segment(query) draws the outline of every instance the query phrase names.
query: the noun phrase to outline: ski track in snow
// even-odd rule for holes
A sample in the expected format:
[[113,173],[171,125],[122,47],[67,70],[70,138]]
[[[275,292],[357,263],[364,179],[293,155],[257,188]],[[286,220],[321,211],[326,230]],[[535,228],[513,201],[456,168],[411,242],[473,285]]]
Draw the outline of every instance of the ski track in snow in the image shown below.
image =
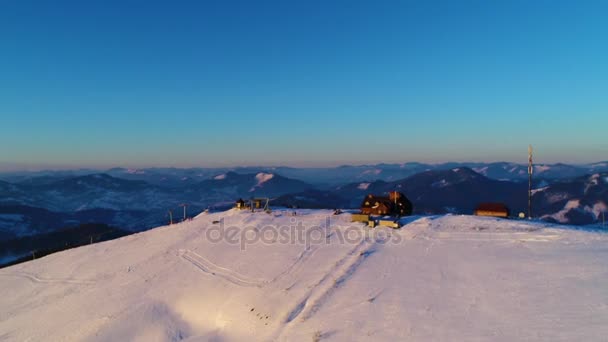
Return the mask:
[[293,263],[271,280],[270,281],[251,278],[233,270],[218,265],[210,261],[202,256],[191,250],[186,250],[182,249],[178,251],[180,256],[203,272],[210,275],[222,278],[236,285],[248,287],[262,287],[271,284],[278,283],[290,275],[298,271],[305,262],[307,260],[312,257],[318,248],[309,247],[301,252]]
[[368,244],[352,254],[349,254],[349,261],[347,265],[338,272],[337,273],[338,277],[332,282],[330,287],[323,290],[318,297],[313,302],[309,310],[302,314],[302,320],[306,320],[314,315],[339,287],[343,285],[346,281],[350,279],[357,270],[360,265],[374,252],[374,244]]
[[301,252],[293,263],[289,266],[272,280],[271,279],[270,283],[276,283],[285,278],[289,275],[294,273],[298,271],[305,262],[307,260],[312,257],[319,247],[314,248],[310,247]]
[[95,283],[94,281],[74,279],[72,278],[43,278],[36,275],[23,272],[18,272],[16,273],[0,273],[0,276],[18,277],[25,278],[35,283],[59,283],[70,284],[87,285],[91,285]]
[[288,312],[283,323],[272,340],[280,340],[280,338],[291,325],[300,317],[303,322],[313,316],[332,295],[336,289],[343,285],[354,273],[367,257],[373,253],[375,244],[364,239],[352,249],[332,266],[306,293]]
[[180,256],[203,272],[215,276],[222,278],[236,285],[247,287],[261,287],[268,283],[268,281],[250,278],[233,270],[219,266],[191,250],[179,250]]

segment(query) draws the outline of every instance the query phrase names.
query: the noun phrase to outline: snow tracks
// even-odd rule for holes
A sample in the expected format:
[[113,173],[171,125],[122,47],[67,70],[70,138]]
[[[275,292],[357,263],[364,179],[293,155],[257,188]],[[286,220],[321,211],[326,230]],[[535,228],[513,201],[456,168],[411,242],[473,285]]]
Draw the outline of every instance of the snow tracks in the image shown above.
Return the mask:
[[233,270],[219,266],[193,251],[189,250],[179,250],[181,257],[196,267],[201,271],[208,274],[219,277],[233,284],[246,287],[261,287],[268,283],[267,281],[248,277]]
[[377,247],[375,242],[364,239],[345,255],[333,264],[331,268],[326,272],[322,276],[296,303],[287,314],[284,320],[284,324],[280,327],[273,340],[278,340],[284,332],[298,320],[304,321],[313,316],[344,283],[350,279],[367,257],[374,253]]
[[33,274],[22,272],[18,272],[14,273],[0,273],[0,276],[5,276],[20,277],[25,278],[35,283],[59,283],[68,284],[87,285],[91,285],[95,283],[94,281],[77,279],[69,278],[43,278]]

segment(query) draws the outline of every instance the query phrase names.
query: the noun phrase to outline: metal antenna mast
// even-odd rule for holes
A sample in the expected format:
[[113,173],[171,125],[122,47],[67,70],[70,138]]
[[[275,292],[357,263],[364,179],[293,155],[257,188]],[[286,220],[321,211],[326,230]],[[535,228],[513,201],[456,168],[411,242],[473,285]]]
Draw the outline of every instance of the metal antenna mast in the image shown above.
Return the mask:
[[531,145],[529,145],[528,150],[528,162],[529,160],[528,169],[529,180],[528,197],[528,219],[532,219],[532,211],[531,213],[532,205],[532,185],[533,165],[533,161],[532,157],[533,149]]
[[186,221],[186,207],[189,205],[185,203],[183,203],[178,206],[183,207],[183,221]]

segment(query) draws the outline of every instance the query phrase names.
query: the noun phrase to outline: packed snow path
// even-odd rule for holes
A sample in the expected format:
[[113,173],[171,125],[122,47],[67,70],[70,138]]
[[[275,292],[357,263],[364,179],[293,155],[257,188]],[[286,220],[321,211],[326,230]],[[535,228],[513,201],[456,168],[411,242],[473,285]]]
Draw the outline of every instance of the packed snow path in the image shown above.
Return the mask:
[[296,217],[288,210],[269,214],[233,211],[200,215],[194,220],[106,242],[57,253],[40,259],[0,270],[0,340],[107,341],[239,341],[243,340],[310,341],[404,340],[411,341],[502,341],[525,340],[566,341],[604,341],[608,331],[608,234],[524,221],[458,216],[409,217],[403,220],[405,226],[399,230],[380,227],[374,229],[351,223],[349,214],[334,216],[327,210],[299,210]]

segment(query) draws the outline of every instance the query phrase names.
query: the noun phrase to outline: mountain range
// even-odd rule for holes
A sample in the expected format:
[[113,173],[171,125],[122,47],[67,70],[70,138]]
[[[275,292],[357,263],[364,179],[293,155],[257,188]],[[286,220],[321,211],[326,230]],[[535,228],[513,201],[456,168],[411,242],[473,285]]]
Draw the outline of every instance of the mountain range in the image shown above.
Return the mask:
[[[509,163],[470,164],[450,163],[435,165],[416,163],[408,163],[328,168],[253,167],[229,169],[130,169],[116,168],[100,172],[93,170],[18,172],[0,174],[0,239],[5,239],[51,232],[62,227],[88,223],[102,223],[132,231],[142,231],[168,222],[170,209],[175,221],[183,219],[183,209],[179,204],[187,204],[186,217],[209,208],[228,208],[239,198],[268,197],[275,206],[318,208],[358,208],[364,196],[370,193],[381,194],[394,190],[402,191],[414,203],[414,213],[421,214],[458,213],[471,214],[479,202],[501,202],[508,205],[513,215],[527,211],[527,166]],[[532,206],[534,218],[572,224],[592,224],[601,222],[608,200],[608,162],[582,165],[535,165]]]
[[[318,187],[333,186],[362,181],[396,181],[424,171],[441,170],[448,170],[461,167],[469,168],[489,178],[501,180],[521,181],[527,179],[527,165],[507,162],[481,163],[462,163],[452,162],[437,164],[429,164],[413,162],[396,164],[350,165],[335,167],[299,168],[279,166],[275,167],[254,166],[248,167],[220,168],[146,168],[139,169],[129,168],[63,170],[52,170],[28,172],[6,172],[0,173],[0,179],[12,183],[31,182],[38,183],[51,182],[58,179],[104,173],[113,177],[129,180],[140,180],[155,185],[166,187],[180,187],[187,185],[196,184],[222,174],[233,172],[239,174],[256,174],[261,172],[278,174],[286,177],[300,180]],[[535,164],[534,169],[535,178],[550,179],[566,179],[603,172],[608,172],[608,161],[595,163],[571,165],[562,163],[550,164]]]
[[[506,204],[511,210],[513,216],[522,212],[527,215],[528,205],[527,199],[528,183],[492,179],[480,174],[469,168],[461,167],[449,170],[427,171],[393,182],[382,181],[351,183],[324,191],[309,191],[281,196],[274,202],[279,205],[318,208],[357,208],[368,193],[384,194],[395,189],[405,194],[414,204],[414,212],[418,214],[438,214],[449,213],[472,214],[477,204],[485,202],[500,202]],[[555,222],[581,225],[597,223],[603,219],[602,214],[607,211],[608,195],[608,171],[587,176],[549,181],[541,179],[534,181],[532,195],[532,216]]]

